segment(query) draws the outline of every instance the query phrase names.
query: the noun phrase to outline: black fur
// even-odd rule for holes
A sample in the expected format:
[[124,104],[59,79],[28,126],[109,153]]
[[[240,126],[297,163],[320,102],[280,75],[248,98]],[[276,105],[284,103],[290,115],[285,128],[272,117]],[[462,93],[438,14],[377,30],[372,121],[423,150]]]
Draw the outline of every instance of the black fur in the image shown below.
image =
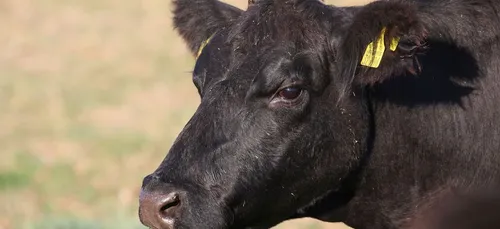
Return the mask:
[[[175,0],[174,23],[192,52],[196,53],[202,41],[216,34],[197,60],[193,73],[193,80],[201,96],[201,103],[157,170],[143,181],[143,192],[167,192],[173,189],[184,194],[172,220],[174,228],[268,228],[290,218],[312,217],[327,221],[343,222],[357,229],[380,229],[393,228],[416,229],[478,228],[486,224],[492,228],[500,227],[500,221],[492,218],[492,213],[500,210],[498,189],[500,181],[500,1],[486,0],[388,0],[357,7],[334,7],[315,0],[256,0],[245,12],[214,0]],[[396,51],[386,50],[380,68],[369,68],[359,65],[367,44],[376,39],[383,27],[387,27],[386,44],[394,37],[402,38]],[[295,100],[284,99],[279,91],[288,87],[303,89]],[[461,220],[469,216],[475,219],[465,222]],[[468,209],[478,210],[474,216]]]

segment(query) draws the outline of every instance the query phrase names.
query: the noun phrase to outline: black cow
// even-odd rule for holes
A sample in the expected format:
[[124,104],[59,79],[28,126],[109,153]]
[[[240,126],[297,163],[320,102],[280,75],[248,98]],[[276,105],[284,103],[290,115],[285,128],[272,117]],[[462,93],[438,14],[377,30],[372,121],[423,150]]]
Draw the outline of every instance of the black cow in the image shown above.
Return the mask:
[[268,228],[290,218],[312,217],[326,221],[343,222],[357,229],[406,228],[500,228],[498,219],[500,191],[500,101],[500,0],[405,0],[380,1],[357,7],[340,7],[328,6],[317,0],[255,0],[245,12],[216,0],[175,0],[174,24],[195,56],[201,48],[193,73],[193,80],[201,97],[201,103],[156,171],[144,179],[140,200],[140,219],[146,226],[160,229],[207,228]]

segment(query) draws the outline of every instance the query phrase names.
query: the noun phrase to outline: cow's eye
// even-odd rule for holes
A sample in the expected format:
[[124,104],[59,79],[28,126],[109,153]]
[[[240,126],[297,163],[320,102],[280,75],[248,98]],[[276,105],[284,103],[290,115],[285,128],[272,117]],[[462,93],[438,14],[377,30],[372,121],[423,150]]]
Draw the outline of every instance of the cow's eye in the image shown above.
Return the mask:
[[279,97],[285,100],[293,100],[297,98],[301,95],[302,91],[302,89],[297,87],[288,87],[279,91],[278,94]]

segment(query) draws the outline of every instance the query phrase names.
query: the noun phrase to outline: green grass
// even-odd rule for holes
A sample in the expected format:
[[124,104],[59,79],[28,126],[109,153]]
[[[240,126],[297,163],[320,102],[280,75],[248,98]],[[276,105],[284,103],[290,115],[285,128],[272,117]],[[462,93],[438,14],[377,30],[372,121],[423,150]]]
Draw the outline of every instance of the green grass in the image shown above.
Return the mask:
[[[190,77],[193,60],[182,41],[173,30],[170,21],[171,15],[170,0],[133,1],[93,0],[3,0],[0,4],[0,129],[0,229],[141,229],[137,214],[139,188],[143,177],[153,171],[164,157],[175,137],[196,109],[199,99]],[[289,221],[280,228],[335,228],[315,221]],[[244,7],[244,1],[238,1],[238,6]]]

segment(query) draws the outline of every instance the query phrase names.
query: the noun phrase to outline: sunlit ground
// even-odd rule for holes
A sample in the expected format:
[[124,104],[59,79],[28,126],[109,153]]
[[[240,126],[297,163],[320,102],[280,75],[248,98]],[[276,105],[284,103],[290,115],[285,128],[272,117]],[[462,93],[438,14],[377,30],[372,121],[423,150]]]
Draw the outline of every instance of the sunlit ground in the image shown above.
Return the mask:
[[[193,113],[199,101],[189,73],[195,60],[188,54],[184,44],[173,30],[171,24],[170,2],[166,0],[133,1],[124,0],[1,0],[0,6],[0,229],[141,229],[137,214],[138,191],[143,176],[153,171],[164,157],[174,138]],[[317,221],[301,220],[284,223],[278,228],[316,228],[344,228],[336,224],[321,224]],[[348,4],[358,4],[363,1],[343,1]],[[240,7],[244,8],[246,2],[239,2]]]

